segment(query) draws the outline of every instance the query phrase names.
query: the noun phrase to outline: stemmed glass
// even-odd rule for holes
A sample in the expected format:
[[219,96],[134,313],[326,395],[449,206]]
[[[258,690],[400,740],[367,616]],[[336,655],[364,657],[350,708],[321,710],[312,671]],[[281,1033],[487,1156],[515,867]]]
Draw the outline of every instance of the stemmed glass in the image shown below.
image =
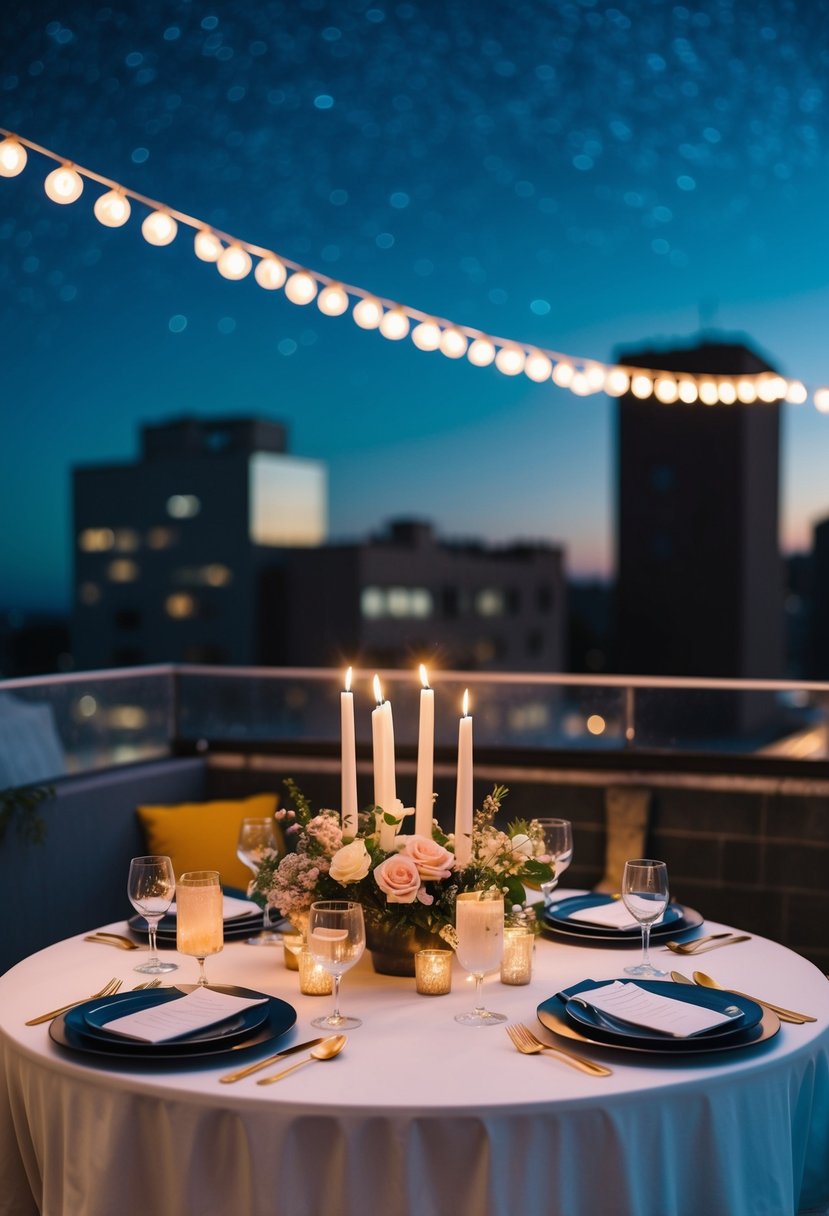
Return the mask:
[[223,897],[219,873],[215,871],[192,871],[179,876],[176,896],[177,948],[179,952],[196,957],[199,963],[198,986],[206,986],[207,980],[204,964],[206,956],[218,953],[223,949]]
[[492,1012],[485,1009],[482,1002],[482,987],[484,975],[499,968],[503,951],[504,905],[503,898],[484,897],[478,892],[469,892],[458,895],[456,905],[457,957],[462,967],[474,976],[476,983],[475,1006],[473,1010],[456,1016],[455,1021],[468,1026],[484,1026],[497,1024],[507,1020],[506,1015]]
[[163,974],[177,969],[177,964],[170,962],[162,962],[157,954],[156,938],[158,923],[169,908],[175,894],[176,884],[171,858],[161,855],[149,855],[131,859],[128,880],[128,896],[132,905],[147,922],[149,933],[149,957],[147,962],[135,967],[136,971],[149,974]]
[[[278,850],[278,843],[273,818],[244,818],[241,823],[236,850],[238,858],[249,868],[256,877],[261,866],[265,850]],[[283,944],[280,935],[273,932],[270,926],[270,908],[266,903],[263,914],[263,930],[258,934],[247,939],[245,944],[257,946],[275,946]]]
[[573,838],[571,821],[560,818],[542,818],[537,820],[542,831],[544,840],[545,856],[554,867],[554,876],[550,881],[540,884],[546,906],[552,902],[552,894],[561,876],[570,864],[573,854]]
[[649,945],[651,926],[663,915],[669,899],[669,888],[667,867],[664,862],[646,859],[626,861],[622,881],[622,898],[628,911],[641,926],[642,934],[642,962],[623,968],[627,974],[654,977],[662,977],[667,973],[650,964]]
[[312,1019],[312,1026],[335,1031],[358,1027],[362,1024],[360,1019],[342,1015],[339,1011],[339,991],[342,975],[357,962],[363,953],[365,945],[365,929],[362,906],[356,902],[341,900],[329,900],[312,903],[310,910],[308,932],[308,947],[314,961],[332,975],[334,983],[334,1010],[330,1015]]

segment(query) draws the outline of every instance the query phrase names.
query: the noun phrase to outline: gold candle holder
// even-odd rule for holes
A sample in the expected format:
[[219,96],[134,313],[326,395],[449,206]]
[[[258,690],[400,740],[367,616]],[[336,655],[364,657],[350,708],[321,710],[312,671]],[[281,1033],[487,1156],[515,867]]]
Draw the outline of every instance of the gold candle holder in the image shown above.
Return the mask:
[[441,995],[449,993],[451,989],[451,969],[453,952],[449,950],[435,949],[427,949],[416,952],[415,957],[416,989],[418,993],[426,995]]
[[303,947],[304,939],[301,934],[282,934],[282,940],[284,959],[284,964],[287,970],[299,971],[298,957]]
[[315,962],[307,947],[303,947],[298,956],[298,965],[300,989],[301,993],[308,995],[330,995],[333,991],[333,976],[321,966]]
[[501,982],[510,985],[525,985],[530,983],[532,976],[532,961],[534,945],[534,933],[526,927],[506,927],[504,933],[503,952],[500,971]]

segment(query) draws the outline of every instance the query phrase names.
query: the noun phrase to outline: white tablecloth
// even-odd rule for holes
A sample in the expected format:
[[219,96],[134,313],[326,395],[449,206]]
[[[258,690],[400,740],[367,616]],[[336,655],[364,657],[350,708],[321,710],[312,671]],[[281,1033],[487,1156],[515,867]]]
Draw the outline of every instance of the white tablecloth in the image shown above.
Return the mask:
[[[500,1027],[465,1028],[453,1016],[472,1004],[473,988],[458,968],[451,995],[435,998],[416,995],[414,981],[375,976],[367,958],[343,980],[341,1007],[364,1018],[337,1060],[308,1066],[275,1086],[257,1087],[255,1077],[228,1087],[216,1081],[229,1065],[139,1072],[100,1065],[53,1045],[46,1026],[24,1027],[27,1017],[96,990],[112,975],[134,985],[136,955],[70,938],[19,964],[0,979],[0,1215],[7,1216],[370,1216],[779,1216],[829,1208],[829,982],[816,968],[776,943],[756,938],[691,961],[657,948],[655,955],[667,968],[703,969],[725,984],[819,1016],[816,1025],[784,1025],[776,1039],[733,1055],[665,1058],[586,1047],[583,1052],[612,1066],[612,1078],[590,1078],[549,1057],[521,1057]],[[489,1007],[537,1027],[536,1005],[562,987],[585,978],[617,977],[636,952],[539,941],[532,986],[508,987],[489,979],[483,989]],[[213,981],[255,987],[288,1000],[298,1009],[298,1025],[277,1047],[314,1036],[310,1022],[331,1000],[300,996],[296,974],[283,969],[281,951],[237,943],[206,963]],[[195,980],[196,962],[179,957],[181,982]]]

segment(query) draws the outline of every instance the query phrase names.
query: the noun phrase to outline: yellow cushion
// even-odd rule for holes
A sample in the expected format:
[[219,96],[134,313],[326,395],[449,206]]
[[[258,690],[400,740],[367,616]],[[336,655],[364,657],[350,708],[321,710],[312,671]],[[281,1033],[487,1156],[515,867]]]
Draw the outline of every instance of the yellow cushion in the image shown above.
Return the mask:
[[[236,856],[236,847],[241,821],[247,817],[272,817],[277,808],[278,800],[277,794],[260,794],[242,800],[138,806],[137,814],[145,834],[148,854],[170,855],[176,876],[188,871],[205,869],[218,870],[223,885],[245,890],[253,874]],[[282,850],[282,840],[279,826],[275,825]]]

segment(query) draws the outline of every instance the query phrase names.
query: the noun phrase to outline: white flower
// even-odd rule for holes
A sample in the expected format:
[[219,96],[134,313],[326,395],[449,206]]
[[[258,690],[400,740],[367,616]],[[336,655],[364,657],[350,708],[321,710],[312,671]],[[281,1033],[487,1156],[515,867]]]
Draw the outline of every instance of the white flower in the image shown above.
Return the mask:
[[366,877],[371,867],[371,857],[362,839],[357,839],[340,848],[332,857],[329,872],[331,878],[342,884],[356,883]]

